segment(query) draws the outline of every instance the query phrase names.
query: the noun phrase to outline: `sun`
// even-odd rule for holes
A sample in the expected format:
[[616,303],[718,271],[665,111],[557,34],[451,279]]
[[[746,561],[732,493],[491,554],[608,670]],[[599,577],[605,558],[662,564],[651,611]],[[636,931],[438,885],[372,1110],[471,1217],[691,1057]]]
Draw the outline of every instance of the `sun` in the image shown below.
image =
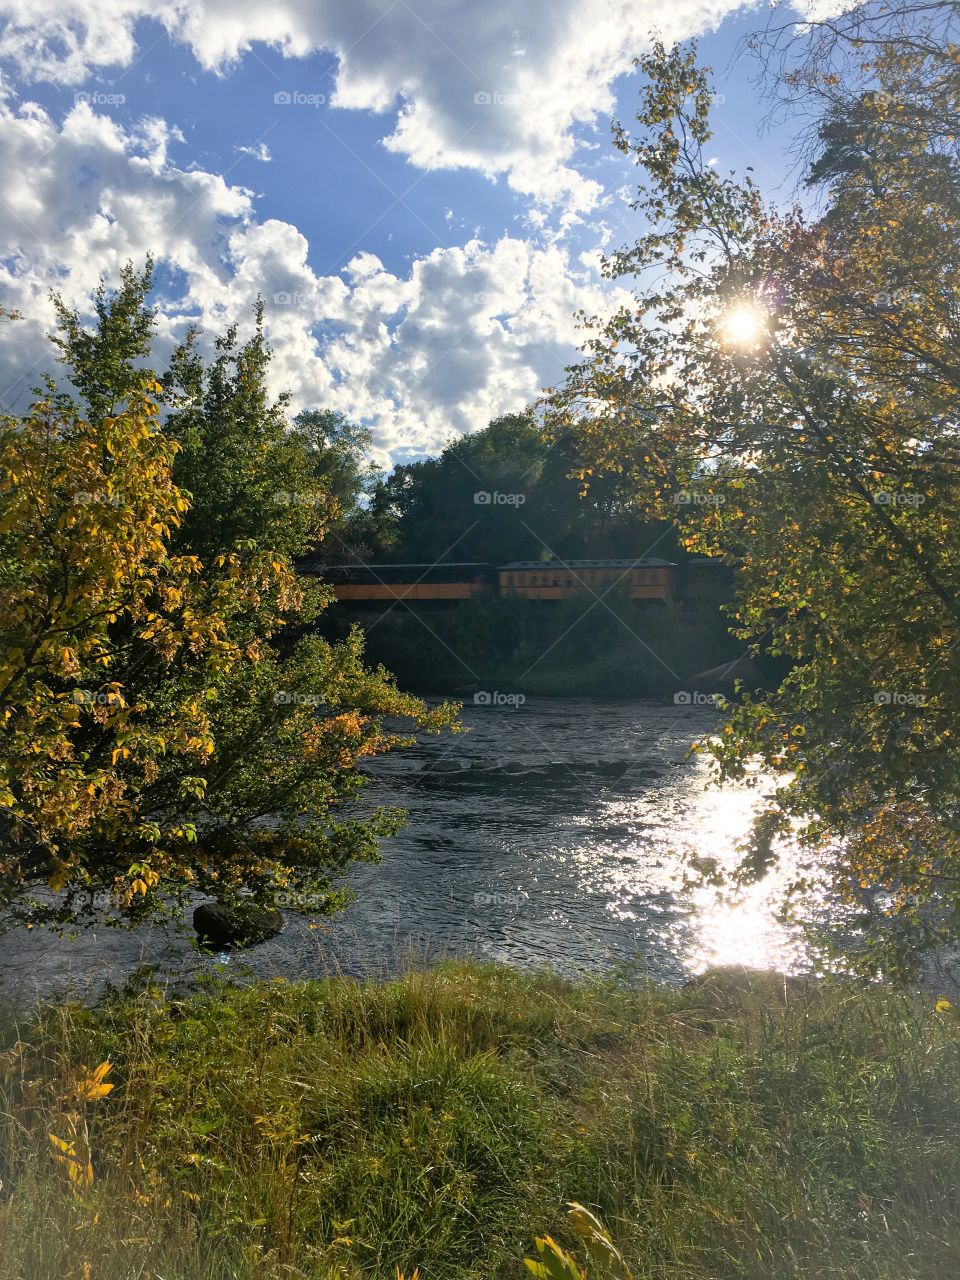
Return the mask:
[[737,303],[724,314],[720,323],[720,329],[725,341],[732,345],[744,348],[755,346],[767,332],[766,315],[758,306],[747,303]]

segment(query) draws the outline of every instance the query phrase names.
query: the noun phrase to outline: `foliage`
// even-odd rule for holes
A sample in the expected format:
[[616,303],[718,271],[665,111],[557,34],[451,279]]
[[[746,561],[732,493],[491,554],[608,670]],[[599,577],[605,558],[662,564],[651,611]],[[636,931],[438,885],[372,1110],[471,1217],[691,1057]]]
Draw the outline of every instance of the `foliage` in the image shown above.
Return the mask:
[[621,586],[592,592],[586,588],[567,600],[540,604],[517,598],[479,595],[458,603],[454,608],[419,614],[402,606],[387,612],[370,610],[351,614],[368,630],[367,651],[393,671],[402,685],[414,689],[457,692],[471,686],[549,696],[652,697],[670,695],[697,673],[741,656],[744,646],[731,639],[715,601],[700,599],[698,608],[658,601],[643,605],[629,599]]
[[[615,1280],[634,1280],[619,1251],[610,1239],[609,1234],[596,1215],[579,1203],[571,1202],[568,1206],[568,1219],[592,1261],[596,1263],[598,1274],[608,1276]],[[540,1260],[523,1259],[527,1270],[540,1280],[586,1280],[587,1272],[579,1268],[574,1256],[561,1248],[549,1235],[535,1241]]]
[[[435,732],[453,713],[401,694],[385,671],[365,667],[359,631],[334,645],[311,632],[329,597],[298,582],[290,560],[321,523],[325,493],[312,456],[286,430],[282,403],[272,403],[265,388],[269,357],[256,315],[254,337],[241,347],[229,332],[208,369],[188,339],[162,384],[147,367],[153,320],[146,302],[150,268],[139,274],[128,268],[116,296],[98,295],[94,330],[61,306],[58,344],[75,392],[52,385],[26,416],[0,421],[0,717],[0,774],[4,847],[0,860],[0,899],[7,919],[65,924],[97,913],[129,924],[193,891],[322,910],[343,901],[333,882],[352,857],[375,858],[378,837],[395,828],[398,815],[379,812],[364,818],[351,806],[364,782],[357,762],[408,743],[417,726]],[[279,483],[312,494],[311,504],[269,504]]]
[[[610,256],[608,273],[637,280],[637,306],[594,328],[584,360],[550,401],[554,429],[579,432],[583,454],[594,470],[628,477],[643,512],[674,515],[688,549],[724,557],[736,567],[740,590],[734,620],[738,634],[790,662],[790,673],[773,696],[743,702],[712,748],[724,776],[742,774],[757,757],[779,779],[767,830],[798,823],[806,841],[833,863],[835,891],[863,906],[865,935],[853,947],[869,970],[912,972],[924,952],[960,935],[960,756],[955,749],[960,688],[953,654],[960,635],[960,548],[955,520],[957,460],[960,182],[957,134],[942,125],[958,114],[960,46],[846,44],[859,77],[807,66],[805,88],[820,90],[821,129],[810,176],[823,201],[819,214],[768,208],[749,173],[741,182],[708,164],[710,85],[691,50],[657,48],[638,63],[647,76],[634,135],[617,125],[614,144],[645,171],[638,204],[647,228],[635,246]],[[753,875],[769,865],[753,858]]]
[[396,524],[396,543],[392,557],[402,562],[475,561],[499,563],[520,556],[513,549],[522,546],[527,558],[540,558],[534,539],[524,527],[523,511],[517,503],[477,503],[477,493],[501,493],[526,503],[527,492],[540,467],[543,449],[536,427],[524,414],[497,420],[481,432],[461,436],[445,448],[439,457],[397,466],[387,480],[380,504],[388,503]]
[[669,559],[674,546],[667,521],[648,524],[638,517],[629,492],[613,477],[600,478],[589,491],[571,474],[580,461],[572,433],[550,441],[529,413],[498,418],[482,429],[454,438],[437,457],[399,466],[374,489],[371,505],[379,520],[383,555],[395,562],[427,563],[453,561],[500,564],[519,559],[538,560],[556,556],[572,558],[657,554]]
[[[270,355],[262,330],[262,304],[256,304],[254,336],[241,345],[234,326],[216,341],[214,358],[208,365],[197,348],[198,334],[193,329],[175,351],[163,380],[168,408],[164,431],[180,445],[174,467],[174,481],[189,494],[190,506],[182,525],[181,542],[210,565],[223,550],[247,544],[288,557],[297,554],[324,524],[329,498],[286,419],[286,396],[271,401],[267,385]],[[150,278],[145,273],[139,280],[129,281],[116,300],[134,292],[142,306]],[[71,343],[65,354],[74,369],[86,363],[82,348]]]
[[293,442],[303,450],[313,475],[322,487],[327,500],[326,524],[319,538],[314,539],[311,550],[316,557],[329,563],[367,561],[374,559],[377,540],[388,536],[386,517],[376,506],[377,489],[383,477],[368,456],[372,443],[372,432],[353,423],[337,410],[302,410],[294,420]]
[[562,1249],[553,1238],[548,1236],[535,1238],[535,1246],[539,1255],[538,1259],[523,1259],[527,1270],[539,1280],[584,1280],[586,1273],[579,1268],[573,1255]]
[[[518,1280],[535,1236],[584,1261],[591,1280],[625,1274],[671,1280],[783,1280],[808,1273],[837,1280],[944,1280],[955,1275],[960,1098],[960,1043],[924,1000],[876,988],[838,985],[707,979],[682,991],[571,984],[553,976],[447,964],[383,983],[339,979],[203,989],[178,996],[151,984],[116,995],[98,1009],[51,1008],[7,1031],[0,1045],[0,1278],[14,1280],[68,1276],[115,1280],[131,1275],[198,1280],[297,1277],[346,1280],[419,1272],[436,1280]],[[84,1113],[95,1177],[72,1192],[47,1135],[63,1136],[63,1109]],[[90,1063],[110,1063],[110,1094],[77,1103],[77,1084],[91,1078]]]
[[63,1112],[57,1127],[68,1134],[66,1140],[51,1132],[48,1136],[52,1147],[52,1157],[65,1171],[68,1181],[67,1186],[71,1195],[79,1196],[93,1185],[94,1175],[90,1137],[84,1104],[106,1097],[113,1088],[113,1084],[105,1080],[113,1065],[105,1061],[92,1071],[81,1068],[79,1077],[69,1090],[63,1102]]

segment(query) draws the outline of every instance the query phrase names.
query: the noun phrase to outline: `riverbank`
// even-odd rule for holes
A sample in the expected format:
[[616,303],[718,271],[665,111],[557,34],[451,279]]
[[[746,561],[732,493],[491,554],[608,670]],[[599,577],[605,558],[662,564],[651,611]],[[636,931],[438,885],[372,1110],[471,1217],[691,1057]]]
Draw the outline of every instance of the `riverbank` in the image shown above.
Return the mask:
[[954,1274],[960,1236],[960,1047],[924,1000],[876,989],[712,975],[681,990],[581,982],[452,963],[383,984],[338,980],[207,987],[177,1000],[155,987],[111,998],[95,1009],[47,1006],[30,1025],[6,1026],[0,1080],[1,1280],[248,1279],[358,1280],[420,1271],[421,1280],[518,1279],[536,1236],[548,1232],[586,1260],[565,1222],[564,1201],[579,1200],[599,1212],[636,1276],[672,1280],[813,1276],[850,1280],[932,1280]]
[[[408,824],[383,845],[383,863],[356,865],[343,882],[357,897],[348,909],[323,922],[288,913],[284,932],[238,958],[257,977],[313,978],[335,972],[382,977],[401,971],[408,952],[430,960],[470,957],[528,970],[548,968],[569,977],[627,967],[659,982],[676,983],[710,965],[734,963],[793,971],[809,970],[815,959],[800,923],[832,930],[842,925],[842,909],[811,894],[797,925],[778,918],[785,884],[798,869],[794,850],[784,847],[782,871],[749,886],[733,903],[718,889],[686,885],[692,859],[712,858],[723,871],[735,867],[763,790],[740,785],[712,788],[705,756],[690,754],[690,746],[717,726],[712,705],[529,698],[522,705],[466,703],[462,716],[470,732],[426,740],[376,765],[367,802],[407,810]],[[34,1000],[91,999],[108,983],[120,986],[141,964],[151,964],[173,981],[213,965],[194,951],[188,911],[185,936],[163,923],[126,932],[91,925],[74,940],[60,940],[47,931],[18,929],[0,935],[0,1003],[32,1004]]]
[[[665,600],[639,605],[619,590],[600,597],[587,592],[568,600],[545,604],[510,598],[473,597],[454,606],[416,609],[403,604],[367,609],[341,607],[327,611],[321,624],[327,634],[342,638],[351,624],[359,624],[365,633],[369,660],[382,663],[395,674],[401,687],[428,693],[461,694],[464,689],[546,697],[660,698],[696,688],[695,674],[742,659],[745,645],[731,636],[721,606],[728,603],[725,593],[716,588],[693,606]],[[732,680],[718,691],[732,692]]]

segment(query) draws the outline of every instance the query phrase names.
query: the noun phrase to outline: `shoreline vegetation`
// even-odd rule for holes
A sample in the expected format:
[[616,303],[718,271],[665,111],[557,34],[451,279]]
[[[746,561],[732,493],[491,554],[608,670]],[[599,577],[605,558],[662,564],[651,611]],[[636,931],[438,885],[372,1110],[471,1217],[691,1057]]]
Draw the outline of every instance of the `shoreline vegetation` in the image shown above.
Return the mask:
[[323,619],[324,633],[339,640],[352,622],[364,629],[367,660],[387,666],[402,687],[417,693],[462,696],[488,690],[547,697],[668,698],[679,692],[732,693],[738,676],[757,686],[771,683],[768,659],[747,659],[744,644],[732,637],[721,609],[729,593],[721,587],[690,608],[669,600],[639,607],[623,593],[612,593],[599,604],[590,594],[543,606],[526,600],[475,598],[419,615],[407,607],[388,609],[330,609]]
[[[149,983],[113,994],[95,1008],[43,1006],[28,1022],[4,1024],[0,1061],[0,1277],[4,1280],[246,1280],[252,1276],[336,1280],[419,1275],[424,1280],[489,1280],[530,1275],[523,1258],[540,1258],[533,1241],[548,1234],[594,1279],[614,1275],[676,1280],[813,1276],[838,1280],[933,1280],[954,1275],[960,1240],[960,1042],[926,999],[876,986],[715,969],[680,990],[592,982],[451,962],[382,983],[336,978],[230,987],[217,980],[177,997]],[[577,1234],[564,1205],[579,1200],[601,1219],[626,1268],[603,1265]]]

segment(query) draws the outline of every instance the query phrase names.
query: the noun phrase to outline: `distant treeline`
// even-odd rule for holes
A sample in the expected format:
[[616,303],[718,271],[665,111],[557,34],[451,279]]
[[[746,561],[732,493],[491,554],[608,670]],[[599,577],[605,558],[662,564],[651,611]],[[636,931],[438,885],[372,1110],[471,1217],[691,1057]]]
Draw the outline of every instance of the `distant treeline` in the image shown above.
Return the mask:
[[450,605],[426,610],[398,603],[360,611],[334,607],[325,614],[325,623],[344,630],[350,622],[360,622],[367,634],[367,656],[392,670],[402,687],[425,693],[446,693],[464,696],[477,691],[521,692],[531,696],[664,697],[689,688],[695,674],[733,660],[744,652],[744,644],[730,636],[719,607],[723,592],[715,587],[704,594],[696,608],[660,601],[637,605],[622,589],[543,604],[510,597],[478,596]]
[[576,477],[585,468],[572,435],[551,438],[526,413],[502,417],[477,432],[454,439],[437,457],[396,466],[388,475],[378,474],[365,462],[365,435],[334,414],[316,414],[326,425],[325,435],[337,463],[329,477],[341,506],[341,516],[324,538],[317,552],[331,564],[358,562],[483,562],[497,564],[521,560],[656,556],[670,561],[684,558],[671,522],[642,519],[626,482],[615,475],[591,476],[589,488]]
[[[497,565],[519,560],[659,557],[682,565],[688,558],[670,521],[644,521],[626,484],[616,475],[590,476],[589,487],[577,478],[584,465],[572,436],[548,437],[528,414],[503,417],[478,432],[455,439],[435,458],[397,466],[387,475],[376,475],[364,461],[362,433],[327,414],[327,439],[341,442],[340,517],[317,551],[327,564],[480,562]],[[745,647],[730,636],[721,608],[733,595],[729,574],[700,583],[695,598],[639,605],[622,589],[584,591],[574,599],[534,605],[524,600],[483,597],[425,611],[399,603],[328,611],[322,624],[336,633],[359,621],[366,631],[369,656],[390,668],[404,687],[438,692],[495,689],[555,695],[663,696],[683,687],[697,672],[737,658]]]

